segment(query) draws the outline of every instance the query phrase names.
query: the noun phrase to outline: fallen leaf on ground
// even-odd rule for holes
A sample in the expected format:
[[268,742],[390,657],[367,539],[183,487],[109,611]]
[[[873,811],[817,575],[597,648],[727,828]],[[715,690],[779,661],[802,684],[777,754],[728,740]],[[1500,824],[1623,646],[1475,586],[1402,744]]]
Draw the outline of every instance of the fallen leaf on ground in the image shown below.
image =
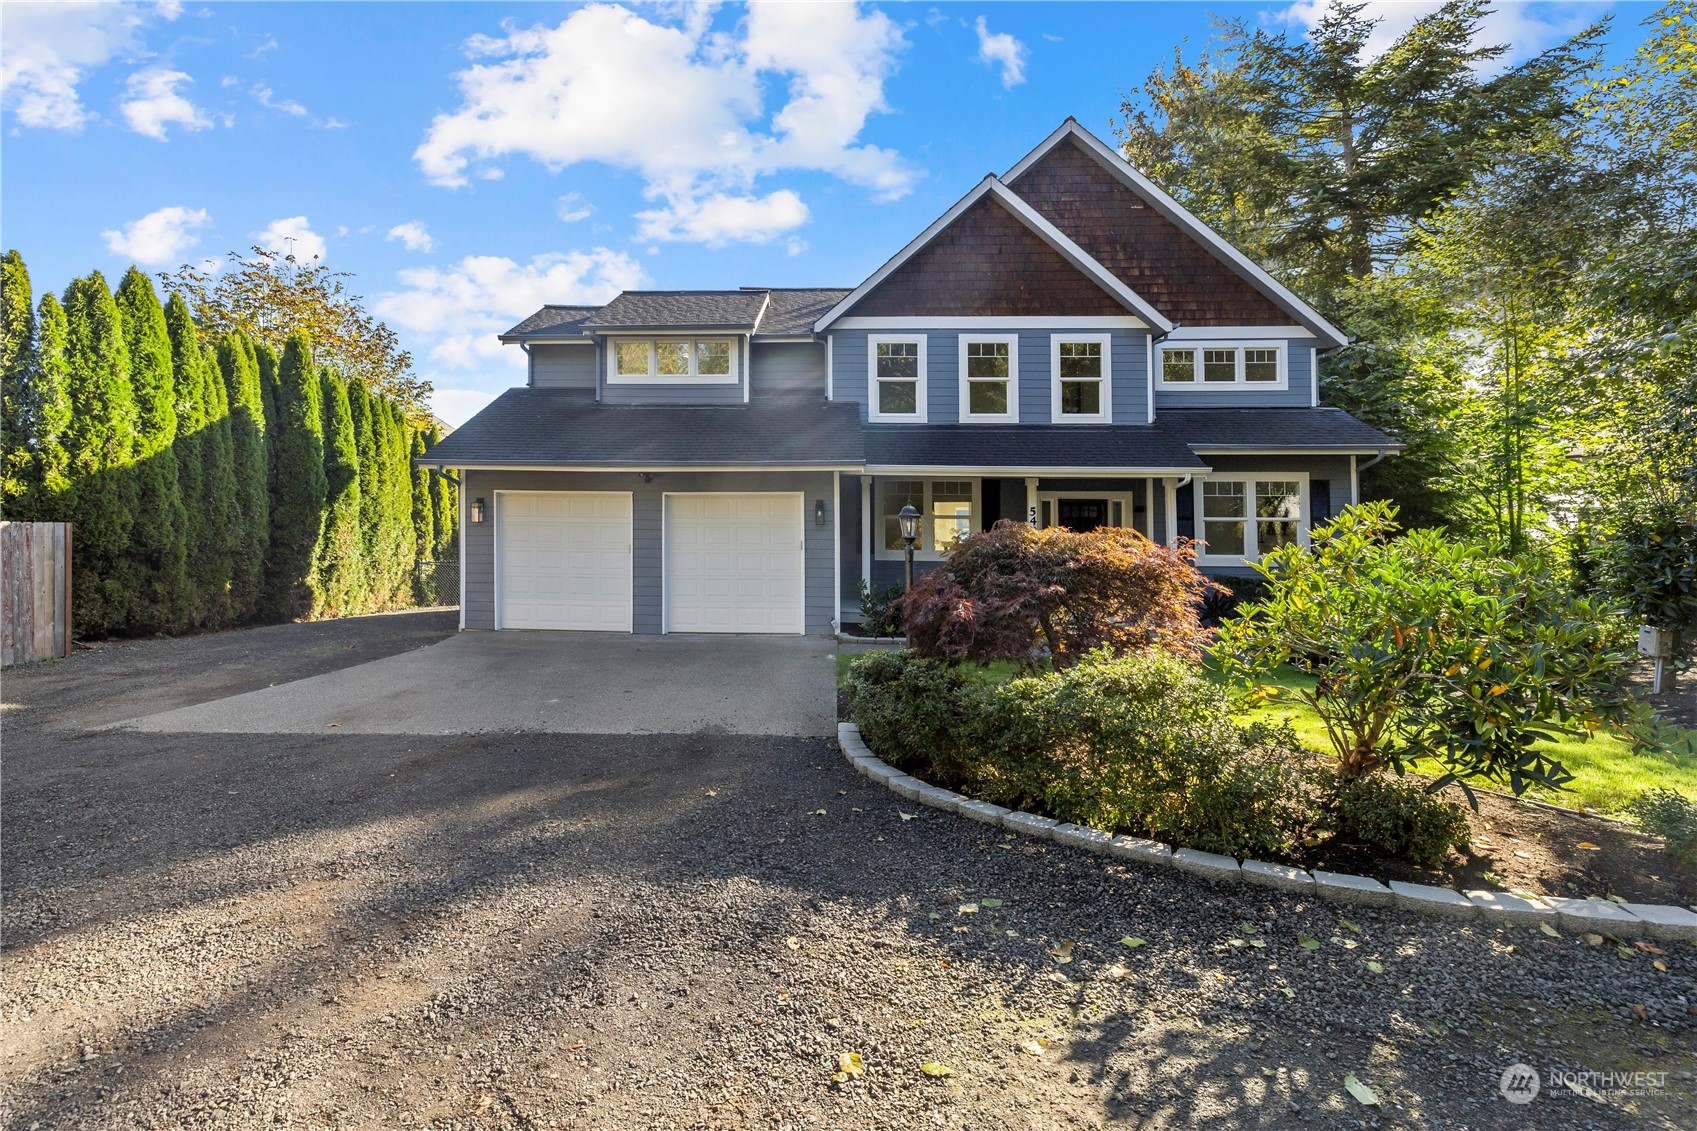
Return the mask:
[[979,902],[981,907],[988,908],[998,908],[1003,906],[1003,900],[996,898],[982,898]]
[[1006,930],[1005,934],[1007,938],[1014,938],[1018,937],[1017,932],[1013,930]]
[[940,1078],[949,1076],[953,1074],[953,1069],[947,1065],[936,1061],[924,1062],[919,1067],[921,1072],[929,1077]]
[[1240,948],[1246,945],[1245,939],[1234,937],[1230,937],[1225,940],[1227,945],[1236,948]]
[[1367,968],[1372,972],[1376,974],[1383,974],[1383,965],[1377,961],[1369,960],[1366,964]]
[[1344,1077],[1344,1086],[1357,1101],[1366,1106],[1379,1106],[1381,1102],[1377,1092],[1368,1085],[1358,1079],[1352,1072]]
[[1265,948],[1267,944],[1266,944],[1265,940],[1258,938],[1253,938],[1248,940],[1251,947],[1258,948]]
[[566,1046],[566,1051],[577,1051],[586,1047],[585,1042],[576,1042]]
[[1122,979],[1128,975],[1129,971],[1124,967],[1118,964],[1114,964],[1108,968],[1105,972],[1108,977],[1115,979]]
[[1354,949],[1359,945],[1355,940],[1334,936],[1330,941],[1334,944],[1346,949]]
[[794,936],[789,936],[785,941],[787,947],[793,951],[800,950],[800,941],[798,937]]
[[1032,1055],[1041,1056],[1045,1050],[1047,1043],[1044,1039],[1033,1039],[1020,1042],[1020,1048],[1024,1051]]
[[1278,989],[1290,999],[1294,999],[1295,995],[1294,989],[1290,987],[1278,987]]
[[710,797],[718,797],[718,790],[710,789],[705,792],[705,796]]
[[1146,944],[1146,940],[1142,938],[1133,936],[1127,936],[1120,940],[1121,944],[1129,948],[1135,948],[1140,947]]
[[1048,952],[1051,958],[1058,964],[1067,964],[1073,960],[1073,942],[1069,940],[1058,944]]
[[1635,954],[1634,950],[1624,945],[1617,946],[1617,956],[1624,960],[1629,960],[1633,958]]
[[1320,941],[1304,933],[1298,935],[1298,945],[1304,949],[1311,950],[1317,950],[1321,945]]
[[1557,938],[1561,937],[1559,932],[1547,922],[1540,922],[1539,926],[1542,933],[1550,937]]
[[1349,920],[1340,918],[1338,921],[1341,926],[1355,934],[1359,934],[1363,931],[1359,925]]
[[930,912],[927,917],[931,920],[937,920],[941,918],[941,914],[938,912]]
[[1600,846],[1595,843],[1587,841],[1582,841],[1577,843],[1576,847],[1587,850],[1600,850]]
[[864,1073],[864,1059],[858,1052],[848,1051],[839,1053],[838,1058],[839,1074],[851,1078],[858,1077]]
[[1640,940],[1635,943],[1636,948],[1645,953],[1662,956],[1665,956],[1668,952],[1652,943]]
[[1604,941],[1603,935],[1588,932],[1582,935],[1585,942],[1592,946],[1600,946]]
[[1649,1020],[1649,1014],[1645,1005],[1641,1004],[1634,1004],[1630,1006],[1630,1011],[1633,1016],[1640,1020]]
[[964,903],[958,906],[959,914],[976,914],[980,906],[976,903]]
[[811,812],[810,815],[827,815],[827,809],[821,808]]
[[1666,973],[1668,969],[1667,965],[1664,961],[1657,959],[1652,962],[1653,969],[1654,968],[1660,972]]
[[1238,930],[1240,934],[1247,935],[1253,935],[1259,932],[1255,924],[1246,921],[1238,924]]
[[917,818],[918,814],[912,814],[901,811],[898,810],[898,815],[901,820],[905,822]]
[[1264,1066],[1260,1069],[1262,1076],[1270,1078],[1277,1076],[1277,1070],[1271,1067]]

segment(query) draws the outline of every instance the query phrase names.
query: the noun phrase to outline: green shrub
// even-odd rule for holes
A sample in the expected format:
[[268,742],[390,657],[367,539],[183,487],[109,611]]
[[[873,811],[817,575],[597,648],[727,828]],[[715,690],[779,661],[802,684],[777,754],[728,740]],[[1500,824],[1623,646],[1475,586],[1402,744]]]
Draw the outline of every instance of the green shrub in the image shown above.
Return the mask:
[[986,715],[988,693],[966,679],[958,668],[914,656],[906,651],[879,651],[860,656],[851,663],[844,684],[850,715],[868,746],[883,760],[909,773],[919,773],[937,785],[960,784],[967,775],[964,762],[977,756],[979,725]]
[[1195,666],[1161,652],[1113,657],[1102,650],[1061,672],[1011,681],[996,690],[984,727],[987,761],[974,766],[973,795],[1012,807],[1039,809],[1060,820],[1108,830],[1150,836],[1201,849],[1238,855],[1278,853],[1290,849],[1319,819],[1312,784],[1319,772],[1318,758],[1301,750],[1288,729],[1239,726],[1221,689],[1200,676]]
[[1444,863],[1451,848],[1465,848],[1469,842],[1469,830],[1462,806],[1437,798],[1421,780],[1397,778],[1383,773],[1353,779],[1334,775],[1329,805],[1338,832],[1391,856],[1404,859],[1424,868],[1440,868]]
[[1688,864],[1697,863],[1697,804],[1671,789],[1659,788],[1644,792],[1628,806],[1628,810],[1646,831],[1665,839],[1668,854]]
[[904,591],[900,586],[871,586],[863,579],[860,583],[860,609],[862,617],[861,624],[864,630],[875,637],[891,637],[901,635],[903,627]]

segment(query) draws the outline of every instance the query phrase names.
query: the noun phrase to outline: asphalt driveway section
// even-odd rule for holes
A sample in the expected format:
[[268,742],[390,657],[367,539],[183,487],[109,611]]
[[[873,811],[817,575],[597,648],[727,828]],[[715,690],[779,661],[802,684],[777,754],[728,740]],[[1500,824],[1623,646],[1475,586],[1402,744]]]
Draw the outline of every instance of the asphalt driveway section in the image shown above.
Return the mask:
[[154,733],[317,734],[336,729],[346,734],[429,735],[530,732],[582,734],[726,734],[822,737],[835,732],[835,643],[829,637],[702,635],[637,636],[622,634],[505,631],[458,634],[433,645],[335,672],[211,702],[134,719],[124,725]]
[[[1135,868],[904,804],[846,767],[830,739],[731,735],[217,733],[65,729],[44,705],[7,714],[0,905],[0,1124],[10,1127],[863,1128],[1549,1128],[1692,1127],[1697,949],[1667,945],[1662,956],[1528,930],[1488,931]],[[1599,1101],[1549,1085],[1529,1106],[1507,1104],[1497,1087],[1516,1061],[1547,1072],[1650,1072],[1633,1094],[1614,1086]],[[75,658],[60,667],[58,691],[85,713],[106,671]],[[138,644],[124,694],[142,697],[150,680],[178,696],[173,650],[150,672]],[[1350,1074],[1377,1094],[1367,1107],[1344,1086]],[[839,1081],[848,1052],[862,1070]]]

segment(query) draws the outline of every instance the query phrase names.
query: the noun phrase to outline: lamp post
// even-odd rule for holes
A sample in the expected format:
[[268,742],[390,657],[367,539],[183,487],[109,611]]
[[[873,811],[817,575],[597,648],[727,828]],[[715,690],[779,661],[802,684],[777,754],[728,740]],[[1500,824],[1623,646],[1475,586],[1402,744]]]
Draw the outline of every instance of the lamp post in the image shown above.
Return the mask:
[[905,546],[905,590],[911,590],[913,577],[913,564],[914,544],[918,537],[920,514],[909,499],[898,514],[900,533]]

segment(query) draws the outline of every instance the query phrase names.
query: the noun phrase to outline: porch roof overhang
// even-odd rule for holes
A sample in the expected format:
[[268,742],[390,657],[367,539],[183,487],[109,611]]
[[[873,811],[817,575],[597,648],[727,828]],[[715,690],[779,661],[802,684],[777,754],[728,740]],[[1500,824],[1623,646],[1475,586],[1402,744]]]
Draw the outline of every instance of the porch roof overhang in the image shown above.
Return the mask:
[[1205,474],[1209,466],[1177,438],[1155,425],[1051,425],[1029,424],[987,425],[869,425],[865,426],[865,464],[868,472],[1008,476],[1088,476],[1121,475],[1134,477]]
[[1262,408],[1207,408],[1159,409],[1155,426],[1168,432],[1195,454],[1372,454],[1401,452],[1404,444],[1334,407],[1266,407]]

